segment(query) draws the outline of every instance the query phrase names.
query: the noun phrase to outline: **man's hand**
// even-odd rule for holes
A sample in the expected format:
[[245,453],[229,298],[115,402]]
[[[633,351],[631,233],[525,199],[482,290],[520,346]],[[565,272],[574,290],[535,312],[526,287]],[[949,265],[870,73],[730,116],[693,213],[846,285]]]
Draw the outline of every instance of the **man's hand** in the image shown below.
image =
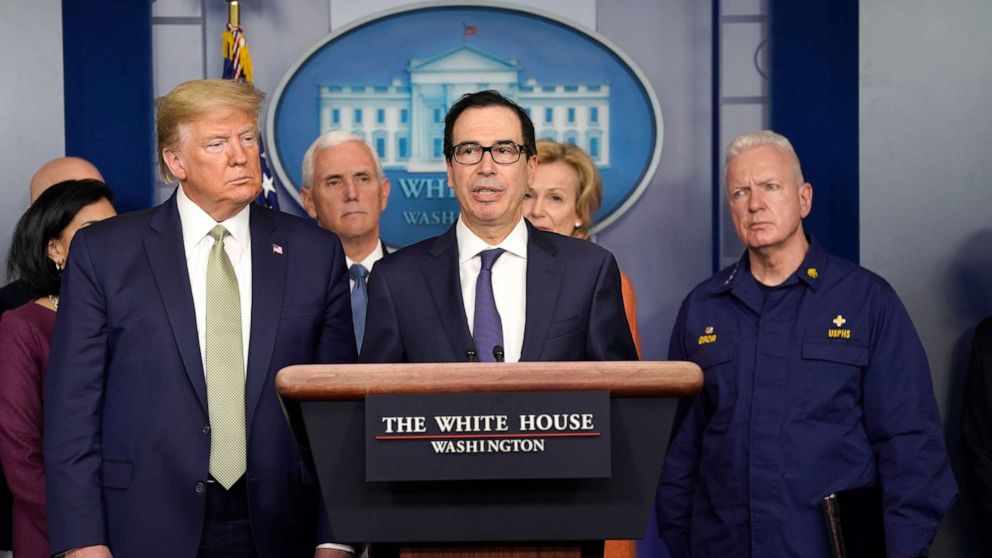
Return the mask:
[[96,545],[70,550],[64,554],[64,558],[113,558],[108,546],[102,545]]

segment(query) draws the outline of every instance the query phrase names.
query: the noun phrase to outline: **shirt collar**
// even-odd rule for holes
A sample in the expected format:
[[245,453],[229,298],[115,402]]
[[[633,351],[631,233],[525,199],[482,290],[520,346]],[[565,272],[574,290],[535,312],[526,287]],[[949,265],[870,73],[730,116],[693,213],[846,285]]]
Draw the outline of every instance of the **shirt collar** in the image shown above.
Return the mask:
[[[807,235],[809,247],[803,261],[790,277],[783,282],[781,286],[799,283],[805,284],[816,292],[822,280],[827,261],[827,254],[811,236]],[[756,282],[751,275],[748,254],[746,250],[736,264],[724,272],[727,276],[714,288],[714,292],[723,292],[740,289],[750,280]]]
[[185,254],[187,259],[194,249],[214,226],[221,223],[227,229],[231,237],[239,244],[243,246],[247,245],[249,233],[249,227],[250,207],[247,205],[234,216],[224,221],[218,223],[188,197],[180,185],[176,197],[178,210],[182,226]]
[[384,256],[383,246],[381,240],[376,243],[376,248],[362,260],[358,262],[351,259],[346,256],[346,264],[349,269],[353,264],[358,263],[362,265],[367,270],[371,272],[372,268],[376,262]]
[[495,248],[501,248],[508,252],[524,259],[527,259],[527,250],[528,232],[525,220],[521,217],[513,229],[503,241],[494,246],[487,243],[470,230],[459,216],[456,226],[456,235],[460,264],[476,256],[483,250]]
[[804,260],[794,274],[797,280],[806,284],[816,292],[822,282],[827,262],[827,254],[814,240],[811,236],[807,235],[807,239],[809,246]]

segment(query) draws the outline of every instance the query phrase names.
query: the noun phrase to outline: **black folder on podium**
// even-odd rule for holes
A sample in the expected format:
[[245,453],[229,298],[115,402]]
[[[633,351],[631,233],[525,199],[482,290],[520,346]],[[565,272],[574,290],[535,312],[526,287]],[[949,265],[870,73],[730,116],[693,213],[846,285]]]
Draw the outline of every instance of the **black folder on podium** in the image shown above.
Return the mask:
[[823,499],[823,507],[833,558],[886,558],[884,529],[882,488],[877,486],[856,488],[833,493]]

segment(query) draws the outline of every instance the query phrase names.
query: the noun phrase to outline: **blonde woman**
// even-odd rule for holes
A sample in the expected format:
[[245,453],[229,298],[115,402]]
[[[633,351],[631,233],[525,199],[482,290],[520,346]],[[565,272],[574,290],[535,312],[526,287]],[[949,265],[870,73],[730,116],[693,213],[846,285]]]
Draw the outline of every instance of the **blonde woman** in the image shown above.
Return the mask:
[[[593,215],[602,202],[602,179],[591,158],[580,147],[541,139],[537,144],[537,158],[538,164],[534,182],[525,195],[523,207],[525,216],[536,228],[578,238],[588,239]],[[635,290],[629,278],[621,271],[621,284],[625,313],[638,354],[642,353],[637,325]]]

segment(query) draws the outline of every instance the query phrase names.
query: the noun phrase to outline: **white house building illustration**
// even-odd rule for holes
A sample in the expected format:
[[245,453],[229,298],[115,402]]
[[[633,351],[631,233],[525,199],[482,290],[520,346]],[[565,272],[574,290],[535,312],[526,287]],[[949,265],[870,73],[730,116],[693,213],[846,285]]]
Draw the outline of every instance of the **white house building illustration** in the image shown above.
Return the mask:
[[520,67],[516,60],[505,60],[464,45],[433,58],[410,60],[407,68],[409,84],[396,77],[389,85],[334,85],[319,87],[319,115],[321,132],[332,130],[348,130],[366,139],[376,150],[384,167],[405,169],[410,172],[444,172],[444,157],[442,152],[444,117],[449,107],[465,93],[486,89],[496,89],[522,106],[531,116],[537,137],[575,144],[586,150],[600,167],[609,167],[610,88],[605,84],[570,85],[566,84],[543,85],[532,78],[520,83]]

